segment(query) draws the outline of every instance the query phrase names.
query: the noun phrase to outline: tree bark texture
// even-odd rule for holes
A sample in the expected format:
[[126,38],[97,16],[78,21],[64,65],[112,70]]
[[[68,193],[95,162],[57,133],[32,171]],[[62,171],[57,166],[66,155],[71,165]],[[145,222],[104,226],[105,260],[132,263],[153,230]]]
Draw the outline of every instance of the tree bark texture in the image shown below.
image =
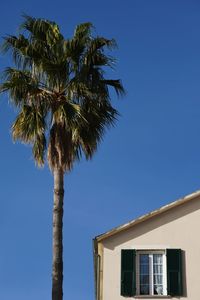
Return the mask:
[[62,242],[63,236],[63,232],[62,234],[63,226],[63,209],[64,187],[64,183],[63,185],[64,178],[63,171],[61,170],[54,170],[54,194],[53,217],[53,254],[52,277],[52,300],[62,300],[63,298],[63,291],[62,287],[63,281],[63,240]]

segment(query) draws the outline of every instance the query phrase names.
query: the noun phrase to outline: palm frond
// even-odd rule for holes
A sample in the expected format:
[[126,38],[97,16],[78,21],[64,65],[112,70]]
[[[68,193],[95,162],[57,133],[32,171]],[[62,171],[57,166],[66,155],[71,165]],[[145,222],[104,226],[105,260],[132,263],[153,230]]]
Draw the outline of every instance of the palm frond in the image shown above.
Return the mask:
[[39,40],[43,42],[46,42],[51,45],[54,44],[63,38],[62,34],[60,32],[59,26],[54,22],[45,19],[39,18],[34,18],[25,14],[23,15],[24,21],[20,26],[20,30],[25,30],[31,34],[31,38],[34,39]]
[[61,104],[57,106],[57,107],[53,112],[53,124],[59,124],[64,128],[67,130],[70,130],[75,127],[80,123],[84,125],[87,121],[82,114],[82,110],[80,106],[81,105],[79,105],[66,101]]
[[47,105],[51,100],[51,91],[47,90],[49,89],[42,84],[41,84],[36,76],[32,76],[32,73],[29,71],[23,71],[16,69],[10,68],[6,68],[3,74],[4,81],[0,86],[0,93],[5,92],[9,94],[11,100],[15,105],[20,107],[21,106],[25,104],[33,102],[36,104],[43,99],[45,99],[45,104]]
[[34,159],[35,159],[36,164],[40,167],[42,167],[44,165],[45,161],[46,143],[46,139],[45,134],[41,134],[43,135],[36,135],[35,138],[33,145],[32,151]]
[[102,80],[102,83],[105,85],[113,87],[115,91],[118,96],[124,96],[126,92],[125,91],[125,90],[121,82],[121,80],[117,79],[119,80],[104,80],[106,79]]
[[46,147],[46,139],[45,135],[46,123],[45,125],[43,110],[31,106],[24,105],[21,111],[18,115],[15,121],[12,126],[12,136],[14,141],[20,140],[20,141],[25,143],[32,144],[33,146],[33,150],[32,148],[34,158],[38,166],[42,166],[44,163],[44,159]]
[[9,51],[10,51],[14,62],[17,67],[25,69],[27,65],[30,65],[31,61],[31,56],[29,55],[28,57],[27,52],[28,47],[29,49],[29,41],[22,35],[17,36],[19,37],[8,35],[3,38],[4,40],[3,44],[1,46],[1,51],[3,54]]
[[87,51],[85,51],[85,53],[82,59],[83,60],[83,64],[89,66],[89,67],[93,67],[96,66],[96,65],[113,67],[114,62],[115,64],[115,59],[110,56],[104,54],[105,49],[107,48],[111,50],[112,49],[116,47],[116,43],[114,39],[111,40],[103,38],[104,37],[98,37],[91,40],[89,45],[88,46]]
[[80,148],[78,152],[78,160],[81,155],[82,151],[84,153],[87,159],[91,159],[93,155],[96,151],[100,142],[102,141],[105,131],[115,124],[115,122],[117,119],[118,113],[108,102],[102,103],[102,100],[98,103],[90,100],[84,102],[84,104],[82,108],[82,112],[87,122],[84,126],[80,125],[76,127],[73,133],[73,141],[77,148]]
[[94,27],[92,23],[88,22],[84,23],[82,23],[76,26],[74,33],[73,39],[76,40],[81,41],[79,40],[84,40],[84,41],[88,40],[91,36],[91,31]]
[[12,126],[12,134],[14,141],[19,140],[20,140],[25,143],[33,143],[36,137],[36,136],[40,136],[44,134],[46,126],[45,125],[44,117],[42,109],[39,110],[37,106],[37,108],[32,105],[33,106],[24,105],[21,110]]

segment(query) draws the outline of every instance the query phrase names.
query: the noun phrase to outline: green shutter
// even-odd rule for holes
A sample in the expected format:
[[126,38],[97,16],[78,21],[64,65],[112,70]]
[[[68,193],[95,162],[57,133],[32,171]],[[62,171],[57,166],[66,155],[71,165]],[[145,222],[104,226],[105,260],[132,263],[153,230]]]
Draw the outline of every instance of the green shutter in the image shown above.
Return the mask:
[[121,295],[124,296],[134,296],[136,293],[136,251],[134,250],[122,250],[121,253]]
[[181,249],[167,249],[167,285],[168,295],[175,296],[182,296],[183,294],[182,275],[182,256]]

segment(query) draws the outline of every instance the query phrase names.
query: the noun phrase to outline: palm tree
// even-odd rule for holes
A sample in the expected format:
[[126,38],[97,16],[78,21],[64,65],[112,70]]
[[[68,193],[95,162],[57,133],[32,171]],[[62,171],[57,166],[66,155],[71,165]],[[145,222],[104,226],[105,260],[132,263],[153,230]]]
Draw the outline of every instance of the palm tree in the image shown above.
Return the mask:
[[52,300],[63,300],[62,286],[63,278],[63,258],[62,229],[64,186],[64,173],[71,171],[75,161],[79,160],[84,155],[88,160],[92,157],[101,141],[106,129],[113,125],[118,114],[111,104],[109,87],[113,87],[118,96],[123,94],[124,90],[120,80],[112,80],[104,78],[105,67],[113,67],[115,60],[106,54],[106,49],[111,49],[116,46],[115,41],[92,35],[93,27],[91,23],[85,23],[77,26],[72,39],[65,39],[61,33],[57,24],[48,20],[35,18],[25,15],[18,36],[6,35],[2,48],[4,53],[10,51],[14,62],[14,67],[5,69],[0,91],[8,93],[11,103],[17,108],[18,114],[12,126],[12,134],[14,141],[18,140],[32,145],[33,158],[38,166],[43,166],[46,159],[54,177],[53,237],[52,295]]

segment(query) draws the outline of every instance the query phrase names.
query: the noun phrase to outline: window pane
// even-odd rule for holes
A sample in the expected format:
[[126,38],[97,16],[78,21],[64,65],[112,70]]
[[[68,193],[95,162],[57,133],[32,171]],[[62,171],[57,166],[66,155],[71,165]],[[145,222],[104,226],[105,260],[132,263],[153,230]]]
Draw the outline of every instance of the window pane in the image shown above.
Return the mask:
[[161,254],[154,254],[153,257],[153,271],[154,277],[153,275],[154,291],[154,295],[163,295],[163,255]]
[[140,294],[143,295],[149,295],[149,255],[147,254],[141,254],[139,258],[140,266]]

